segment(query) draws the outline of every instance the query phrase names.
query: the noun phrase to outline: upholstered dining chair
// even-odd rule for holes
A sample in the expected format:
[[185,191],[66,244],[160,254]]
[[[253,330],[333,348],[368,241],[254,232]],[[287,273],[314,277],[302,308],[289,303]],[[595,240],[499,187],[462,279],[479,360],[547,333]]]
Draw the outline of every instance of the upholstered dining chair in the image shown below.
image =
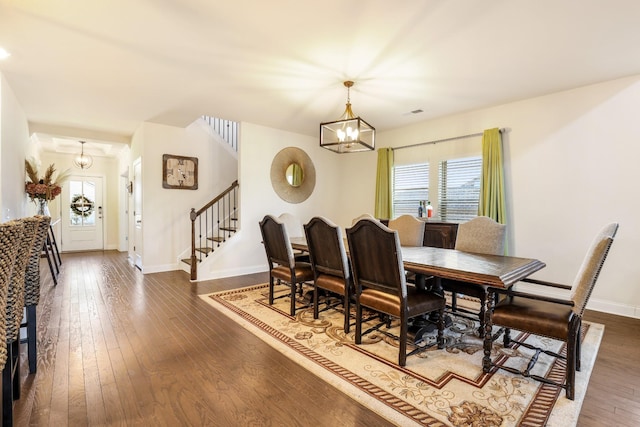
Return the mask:
[[[494,255],[504,255],[504,250],[506,226],[497,222],[487,216],[479,216],[467,222],[460,224],[458,228],[455,246],[455,250],[474,253]],[[441,282],[443,290],[451,293],[451,312],[455,314],[475,320],[480,321],[479,336],[484,337],[484,321],[487,297],[487,287],[460,281],[442,279]],[[480,308],[478,312],[473,311],[464,307],[458,307],[457,300],[458,293],[460,294],[480,300]]]
[[314,277],[313,271],[310,264],[305,262],[300,262],[295,259],[285,224],[270,215],[266,215],[260,223],[260,227],[269,267],[270,282],[269,283],[269,304],[273,304],[274,300],[274,289],[275,281],[288,283],[291,288],[290,296],[291,300],[290,307],[290,312],[291,316],[295,316],[296,304],[296,291],[298,286],[302,287],[302,283],[313,281]]
[[410,215],[402,215],[395,219],[389,220],[388,227],[393,230],[397,230],[400,240],[401,246],[423,246],[424,236],[425,222],[418,219]]
[[25,275],[25,298],[26,320],[20,327],[26,327],[29,369],[30,373],[35,373],[37,369],[37,329],[36,308],[40,299],[40,261],[42,248],[48,235],[51,219],[49,216],[35,216],[40,220],[33,245],[26,268]]
[[360,219],[367,218],[374,219],[376,218],[372,215],[368,213],[363,213],[365,214],[362,214],[352,220],[352,226],[356,224]]
[[419,347],[407,354],[408,325],[410,318],[437,311],[439,315],[437,338],[438,349],[444,346],[443,337],[445,299],[440,295],[413,287],[407,286],[403,266],[400,240],[397,232],[377,221],[365,218],[357,222],[353,227],[346,230],[355,289],[356,305],[356,324],[355,343],[361,345],[362,333],[362,315],[363,307],[400,319],[400,336],[396,337],[399,341],[399,353],[398,364],[405,367],[407,356],[421,350]]
[[313,217],[304,227],[311,265],[314,272],[314,289],[313,293],[314,319],[319,318],[319,288],[340,296],[343,302],[344,314],[344,330],[347,334],[350,329],[350,300],[352,293],[352,284],[350,267],[345,248],[341,228],[326,218],[320,217]]
[[[305,234],[303,226],[300,220],[294,215],[288,212],[284,212],[277,217],[278,221],[282,222],[284,224],[288,234],[289,238],[304,237]],[[293,252],[295,258],[299,261],[305,262],[309,262],[309,257],[306,252],[294,249]]]
[[3,392],[3,425],[11,425],[13,418],[13,401],[20,398],[20,375],[19,371],[20,365],[19,336],[20,325],[23,316],[25,296],[24,291],[26,266],[29,260],[40,219],[36,217],[27,217],[16,221],[23,222],[23,229],[16,253],[16,258],[7,292],[6,317],[6,332],[7,362],[4,367],[2,376]]
[[[575,373],[580,370],[581,327],[583,314],[618,228],[618,223],[611,223],[603,228],[594,239],[571,286],[527,278],[525,281],[543,286],[571,290],[567,299],[546,297],[536,293],[526,293],[511,289],[489,289],[504,296],[492,310],[491,298],[486,317],[483,368],[486,373],[494,369],[502,369],[549,384],[564,388],[568,399],[575,400]],[[491,334],[493,326],[500,326],[504,334],[504,347],[509,346],[513,342],[536,351],[525,369],[521,371],[512,367],[494,364],[490,357],[492,344],[496,336]],[[538,358],[540,352],[566,360],[566,370],[564,382],[560,383],[530,373]],[[566,357],[545,349],[538,349],[527,343],[514,340],[510,335],[510,328],[566,342]]]

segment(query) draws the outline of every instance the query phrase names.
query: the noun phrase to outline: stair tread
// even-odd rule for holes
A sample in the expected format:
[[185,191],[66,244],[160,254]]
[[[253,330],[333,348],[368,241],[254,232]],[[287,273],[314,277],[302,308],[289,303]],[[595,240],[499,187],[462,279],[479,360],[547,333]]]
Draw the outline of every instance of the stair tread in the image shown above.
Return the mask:
[[[189,258],[185,258],[187,259],[181,259],[181,261],[189,265],[191,265],[191,259]],[[200,260],[197,260],[197,262],[200,262]]]
[[237,228],[236,227],[221,227],[218,229],[228,231],[235,231],[233,232],[237,231]]
[[216,242],[221,242],[225,241],[225,238],[223,237],[214,236],[212,237],[207,237],[207,239]]
[[207,254],[213,251],[214,249],[210,247],[206,247],[202,248],[196,248],[196,252],[197,251]]

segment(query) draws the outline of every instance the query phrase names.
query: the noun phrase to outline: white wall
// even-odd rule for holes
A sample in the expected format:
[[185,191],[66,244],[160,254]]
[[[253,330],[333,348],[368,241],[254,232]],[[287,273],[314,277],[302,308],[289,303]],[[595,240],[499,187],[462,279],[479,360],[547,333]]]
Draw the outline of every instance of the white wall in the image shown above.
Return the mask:
[[[224,250],[212,253],[209,271],[199,272],[199,280],[230,276],[266,270],[267,264],[259,227],[259,223],[266,214],[279,215],[287,211],[296,216],[304,223],[315,215],[323,215],[334,219],[340,209],[343,183],[341,177],[343,171],[339,156],[319,147],[317,138],[310,137],[248,123],[241,123],[241,129],[239,182],[240,188],[240,200],[239,231],[236,236],[225,244]],[[312,160],[316,173],[316,184],[313,192],[307,200],[297,204],[292,204],[281,199],[273,189],[270,180],[270,173],[272,161],[278,152],[286,147],[297,147],[306,152]]]
[[[631,316],[640,317],[640,265],[632,259],[640,241],[640,222],[636,219],[640,200],[634,197],[640,177],[640,169],[637,165],[640,154],[640,128],[635,117],[640,103],[640,75],[563,92],[425,122],[409,127],[378,134],[379,146],[405,145],[481,131],[493,127],[510,128],[504,137],[506,177],[509,217],[509,247],[512,255],[537,258],[548,264],[535,277],[571,284],[591,240],[604,224],[619,221],[620,228],[591,300],[590,308]],[[436,148],[424,146],[425,153]],[[362,189],[369,192],[370,186],[362,185]],[[460,140],[443,144],[461,144]]]
[[0,221],[18,218],[26,215],[26,205],[28,199],[24,190],[25,175],[24,168],[25,155],[38,156],[30,140],[27,119],[12,90],[0,72]]
[[[142,201],[143,247],[142,271],[146,273],[179,269],[178,255],[191,246],[191,225],[189,214],[191,208],[199,208],[212,199],[213,195],[217,194],[230,185],[237,178],[237,159],[225,146],[216,143],[211,133],[201,119],[186,128],[179,128],[151,123],[143,123],[132,138],[131,161],[135,161],[138,157],[142,157],[143,202]],[[198,158],[198,190],[166,189],[162,187],[162,154],[171,154]],[[131,225],[133,221],[130,215]]]

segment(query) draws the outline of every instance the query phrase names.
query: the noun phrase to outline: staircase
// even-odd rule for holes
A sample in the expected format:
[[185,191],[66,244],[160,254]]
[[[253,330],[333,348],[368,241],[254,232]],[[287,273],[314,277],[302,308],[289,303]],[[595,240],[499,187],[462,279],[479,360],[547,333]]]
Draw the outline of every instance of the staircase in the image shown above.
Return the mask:
[[237,152],[238,148],[238,142],[239,126],[238,122],[236,122],[229,120],[203,115],[202,118],[205,122],[207,122],[212,129]]
[[180,261],[190,265],[190,280],[197,280],[197,265],[230,238],[237,231],[238,199],[237,194],[239,186],[237,179],[224,191],[197,211],[193,207],[190,212],[192,241],[191,248],[191,256]]

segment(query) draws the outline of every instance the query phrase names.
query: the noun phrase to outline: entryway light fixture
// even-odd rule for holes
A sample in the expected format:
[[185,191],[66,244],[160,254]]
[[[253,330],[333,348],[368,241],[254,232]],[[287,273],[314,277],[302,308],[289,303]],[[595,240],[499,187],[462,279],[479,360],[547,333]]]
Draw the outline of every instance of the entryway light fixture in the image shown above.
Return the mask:
[[345,81],[344,85],[347,89],[347,101],[345,111],[339,120],[328,122],[320,123],[320,146],[338,153],[345,153],[375,150],[375,128],[359,117],[356,117],[352,112],[350,100],[350,88],[354,85],[354,81]]
[[90,155],[86,154],[84,154],[84,147],[85,141],[79,141],[81,145],[81,151],[80,155],[76,156],[73,162],[75,166],[81,169],[87,169],[91,167],[93,163],[93,159]]

